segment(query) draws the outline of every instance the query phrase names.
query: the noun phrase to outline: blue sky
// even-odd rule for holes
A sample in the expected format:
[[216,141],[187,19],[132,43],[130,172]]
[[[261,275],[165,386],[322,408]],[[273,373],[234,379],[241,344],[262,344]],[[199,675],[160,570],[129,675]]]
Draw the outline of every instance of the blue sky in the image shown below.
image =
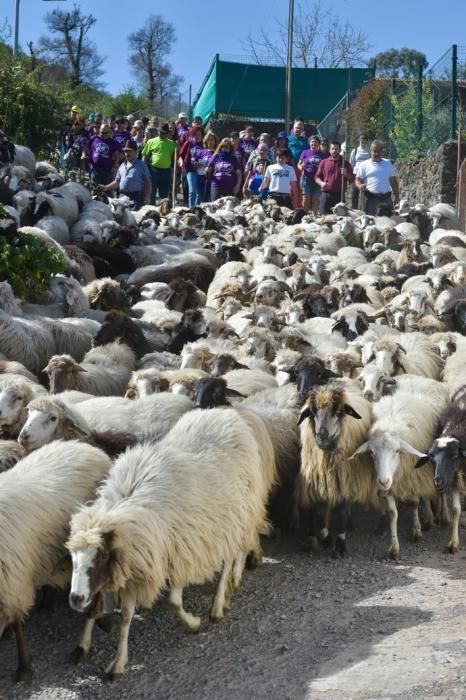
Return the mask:
[[[108,90],[115,94],[125,85],[136,82],[128,64],[125,40],[127,35],[143,26],[144,20],[151,13],[160,14],[175,25],[178,39],[171,54],[168,58],[177,73],[185,78],[183,91],[192,83],[194,97],[216,53],[234,55],[247,53],[241,42],[249,32],[253,33],[262,27],[272,35],[276,28],[276,17],[286,19],[288,11],[288,0],[239,0],[210,2],[206,0],[178,0],[160,5],[147,0],[139,0],[136,4],[102,0],[81,0],[80,5],[85,14],[92,13],[98,19],[92,35],[100,53],[106,56],[104,81]],[[466,21],[466,0],[448,0],[442,5],[429,0],[322,0],[322,6],[330,6],[343,21],[349,20],[355,28],[363,30],[373,45],[372,54],[385,49],[406,46],[425,52],[431,65],[454,43],[466,45],[465,33]],[[72,7],[73,2],[45,2],[41,0],[21,0],[20,19],[20,44],[25,48],[28,41],[36,41],[44,29],[43,16],[54,8]],[[4,0],[1,5],[0,22],[6,17],[13,28],[15,0]]]

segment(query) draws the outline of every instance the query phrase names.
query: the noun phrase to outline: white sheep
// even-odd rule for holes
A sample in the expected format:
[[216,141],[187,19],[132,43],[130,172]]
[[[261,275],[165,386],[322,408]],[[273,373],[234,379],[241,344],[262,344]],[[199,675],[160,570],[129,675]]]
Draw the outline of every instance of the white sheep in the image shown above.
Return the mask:
[[[182,596],[184,587],[191,584],[201,584],[212,579],[217,572],[222,571],[211,613],[214,619],[221,618],[228,603],[227,587],[231,578],[234,585],[239,585],[243,561],[241,555],[259,548],[258,534],[267,530],[265,506],[269,489],[265,474],[264,458],[274,460],[270,440],[265,454],[260,448],[255,430],[233,410],[214,409],[195,412],[184,417],[157,447],[147,444],[130,449],[116,461],[110,474],[92,505],[84,507],[73,516],[68,544],[73,563],[70,605],[81,612],[102,588],[118,593],[122,611],[118,651],[106,670],[113,680],[124,674],[128,656],[128,631],[136,606],[150,608],[168,583],[170,587],[170,602],[185,625],[196,632],[199,628],[201,620],[184,610]],[[88,619],[80,644],[80,655],[87,653],[90,646],[92,626]],[[104,566],[97,566],[97,558],[105,562]],[[255,428],[261,423],[256,417]]]
[[47,585],[64,587],[69,580],[69,573],[59,566],[65,552],[64,546],[69,529],[70,516],[78,506],[93,497],[97,486],[110,469],[111,461],[102,451],[83,443],[58,441],[45,446],[21,460],[11,469],[0,474],[0,555],[2,563],[0,570],[0,638],[6,625],[13,624],[15,630],[19,661],[17,676],[18,682],[29,682],[32,676],[31,657],[23,636],[23,622],[33,605],[36,592],[41,586]]
[[53,355],[44,370],[49,376],[50,389],[52,393],[58,393],[67,389],[87,392],[99,396],[120,396],[124,395],[131,373],[135,367],[135,354],[128,346],[116,342],[94,348],[86,354],[80,365],[69,355]]
[[442,375],[442,379],[448,388],[451,397],[462,386],[466,384],[466,357],[465,353],[466,347],[466,343],[463,342],[454,353],[453,353],[446,359]]
[[158,440],[168,432],[182,415],[193,408],[192,401],[185,396],[165,392],[158,394],[144,396],[134,401],[124,397],[100,397],[74,403],[75,410],[86,419],[87,423],[95,430],[101,432],[108,430],[114,430],[119,432],[145,436],[153,440]]
[[35,226],[43,230],[54,240],[60,244],[65,245],[70,243],[70,230],[65,220],[59,216],[44,216],[35,223]]
[[435,346],[430,339],[420,333],[406,333],[396,336],[390,335],[379,338],[373,345],[373,350],[377,367],[389,375],[408,373],[435,379],[440,379],[442,363]]
[[422,536],[418,510],[419,500],[421,496],[427,502],[436,497],[432,470],[427,468],[414,470],[415,456],[422,457],[428,451],[437,428],[438,420],[448,401],[444,394],[415,389],[412,382],[405,390],[400,387],[393,396],[382,397],[380,401],[374,404],[374,421],[369,433],[369,439],[355,451],[355,455],[372,454],[377,475],[377,483],[386,500],[391,531],[391,542],[386,555],[397,559],[400,550],[397,529],[398,514],[396,500],[409,501],[413,509],[413,538],[418,541]]
[[26,405],[34,398],[46,394],[46,390],[38,384],[29,381],[24,377],[20,375],[6,375],[0,379],[0,432],[3,437],[17,437],[26,419],[27,415]]

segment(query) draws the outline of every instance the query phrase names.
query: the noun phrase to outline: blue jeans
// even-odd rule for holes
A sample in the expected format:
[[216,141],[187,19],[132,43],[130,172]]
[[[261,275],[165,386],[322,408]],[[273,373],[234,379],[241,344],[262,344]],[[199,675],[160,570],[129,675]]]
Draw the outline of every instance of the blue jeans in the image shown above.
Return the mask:
[[160,199],[168,198],[170,186],[170,168],[163,169],[150,166],[150,171],[152,183],[152,193],[151,198],[152,204],[156,204],[157,192]]
[[189,209],[201,203],[200,179],[198,173],[195,171],[185,173],[186,174],[189,191],[188,201]]

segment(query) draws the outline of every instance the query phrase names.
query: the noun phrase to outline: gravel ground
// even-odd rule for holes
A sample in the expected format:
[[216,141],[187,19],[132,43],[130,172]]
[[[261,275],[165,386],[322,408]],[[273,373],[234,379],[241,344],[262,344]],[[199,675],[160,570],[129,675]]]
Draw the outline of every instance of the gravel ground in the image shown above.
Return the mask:
[[[305,555],[298,536],[283,536],[265,541],[265,565],[253,572],[246,571],[242,588],[234,598],[231,610],[222,622],[209,626],[206,615],[213,595],[213,585],[190,589],[185,597],[187,610],[203,615],[206,620],[198,635],[187,634],[164,600],[159,601],[148,618],[135,617],[130,634],[130,662],[127,677],[113,686],[102,680],[102,672],[116,648],[117,624],[109,635],[96,629],[92,654],[81,667],[73,667],[67,660],[79,637],[82,619],[67,608],[65,599],[53,614],[35,614],[29,622],[28,632],[34,658],[35,677],[28,688],[14,687],[12,677],[16,663],[15,646],[11,640],[0,641],[0,698],[59,700],[146,698],[186,700],[279,700],[294,699],[331,700],[408,698],[414,700],[466,698],[466,632],[465,554],[443,555],[449,532],[442,528],[426,533],[423,543],[410,544],[407,513],[400,517],[401,562],[386,562],[382,556],[388,538],[376,536],[377,516],[358,511],[354,516],[354,531],[348,535],[348,557],[334,562],[326,551]],[[459,537],[466,542],[464,522]]]

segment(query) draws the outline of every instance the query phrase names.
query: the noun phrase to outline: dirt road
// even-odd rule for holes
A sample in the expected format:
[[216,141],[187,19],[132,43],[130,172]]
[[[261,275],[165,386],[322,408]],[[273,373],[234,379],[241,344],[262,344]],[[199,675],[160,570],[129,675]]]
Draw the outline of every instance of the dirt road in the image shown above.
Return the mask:
[[440,528],[427,533],[422,543],[410,544],[406,515],[401,517],[401,562],[385,562],[382,555],[387,538],[375,535],[377,516],[356,512],[354,531],[348,537],[349,556],[343,561],[333,561],[326,551],[311,555],[302,553],[298,537],[283,537],[265,542],[266,562],[257,572],[246,572],[243,586],[233,601],[231,611],[221,623],[209,626],[206,615],[212,598],[213,586],[191,589],[186,596],[186,609],[203,615],[206,621],[198,636],[186,633],[163,599],[155,607],[148,619],[135,618],[130,635],[130,665],[127,677],[115,686],[102,681],[102,672],[116,647],[117,625],[109,636],[97,629],[92,655],[80,668],[68,664],[68,657],[79,637],[82,619],[67,608],[65,600],[53,615],[34,615],[29,624],[29,636],[34,656],[35,676],[30,688],[15,688],[11,677],[16,664],[14,644],[9,640],[0,641],[0,698],[33,698],[37,700],[131,699],[154,698],[158,700],[345,700],[466,698],[466,531],[463,523],[459,533],[465,549],[454,556],[441,553],[448,539],[448,531]]

